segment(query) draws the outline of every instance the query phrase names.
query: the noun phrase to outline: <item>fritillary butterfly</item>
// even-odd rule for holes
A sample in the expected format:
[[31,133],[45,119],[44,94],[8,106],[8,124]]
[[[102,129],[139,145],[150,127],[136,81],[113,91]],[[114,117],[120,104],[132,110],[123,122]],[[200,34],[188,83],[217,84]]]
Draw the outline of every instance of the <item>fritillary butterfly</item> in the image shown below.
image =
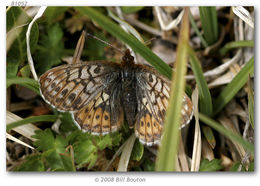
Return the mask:
[[[134,128],[136,135],[141,143],[150,146],[159,143],[162,133],[164,119],[169,99],[170,91],[170,81],[160,74],[153,68],[149,66],[134,64],[134,58],[127,49],[122,59],[121,64],[105,61],[91,61],[72,64],[62,65],[49,70],[40,77],[40,87],[41,93],[45,101],[60,111],[67,111],[71,112],[77,126],[82,130],[90,133],[94,135],[104,135],[119,130],[125,118],[130,128]],[[189,123],[193,115],[193,106],[189,97],[184,93],[182,110],[181,125],[183,126]]]

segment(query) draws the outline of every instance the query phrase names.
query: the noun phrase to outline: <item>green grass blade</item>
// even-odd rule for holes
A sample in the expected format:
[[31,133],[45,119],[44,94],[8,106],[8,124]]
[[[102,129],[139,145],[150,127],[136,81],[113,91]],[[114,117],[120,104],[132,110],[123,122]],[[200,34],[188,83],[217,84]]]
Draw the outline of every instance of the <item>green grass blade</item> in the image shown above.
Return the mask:
[[241,145],[251,153],[254,154],[254,145],[249,142],[245,140],[239,135],[225,128],[220,124],[203,114],[201,112],[199,116],[199,117],[201,121],[208,125],[209,126],[213,128],[217,131],[222,134],[229,139],[240,144]]
[[253,129],[254,129],[254,95],[252,85],[252,84],[249,76],[248,81],[248,107],[249,117],[249,121]]
[[191,13],[189,11],[189,19],[192,26],[195,32],[200,39],[203,46],[206,48],[208,47],[208,44],[199,31],[199,30],[195,22]]
[[112,35],[120,40],[132,48],[134,51],[138,53],[161,73],[170,79],[171,77],[172,71],[170,67],[156,55],[147,47],[143,44],[137,39],[133,36],[127,33],[119,26],[110,19],[91,7],[76,7],[76,8],[82,15],[86,15],[91,19],[97,23],[98,23],[100,27],[101,27],[107,31]]
[[204,37],[208,44],[211,45],[215,43],[218,39],[218,29],[217,14],[216,7],[199,7],[200,16],[202,25],[202,28],[204,32]]
[[9,131],[14,128],[17,127],[30,123],[39,122],[53,122],[57,120],[58,116],[54,115],[40,115],[42,116],[37,116],[29,117],[19,121],[13,122],[7,125],[6,127],[6,131]]
[[30,89],[31,90],[35,92],[40,95],[39,89],[39,85],[37,81],[33,79],[29,78],[15,77],[9,77],[11,78],[7,78],[6,82],[6,86],[7,88],[12,85],[15,84],[23,86]]
[[220,112],[225,106],[236,94],[246,83],[250,74],[254,73],[254,58],[253,56],[234,78],[222,91],[215,101],[213,102],[214,110],[214,116]]
[[209,116],[211,116],[212,112],[212,101],[210,92],[202,70],[200,64],[199,60],[191,47],[189,47],[188,50],[190,59],[190,63],[198,86],[199,92],[199,104],[200,112],[201,112]]
[[182,103],[183,95],[185,87],[185,81],[186,67],[188,55],[189,30],[188,13],[188,9],[186,9],[184,13],[182,23],[178,45],[177,50],[177,55],[176,59],[175,66],[176,71],[173,76],[173,82],[171,86],[171,92],[170,99],[167,111],[164,125],[164,129],[163,138],[161,139],[161,143],[158,154],[156,164],[156,171],[175,171],[175,166],[179,144],[179,136],[180,138],[179,132]]
[[242,40],[238,41],[233,41],[226,44],[225,45],[224,47],[220,49],[220,55],[223,56],[230,50],[235,48],[244,47],[254,47],[254,41],[252,40]]
[[213,150],[215,148],[216,144],[216,140],[213,132],[211,128],[207,126],[202,126],[202,131],[207,141]]

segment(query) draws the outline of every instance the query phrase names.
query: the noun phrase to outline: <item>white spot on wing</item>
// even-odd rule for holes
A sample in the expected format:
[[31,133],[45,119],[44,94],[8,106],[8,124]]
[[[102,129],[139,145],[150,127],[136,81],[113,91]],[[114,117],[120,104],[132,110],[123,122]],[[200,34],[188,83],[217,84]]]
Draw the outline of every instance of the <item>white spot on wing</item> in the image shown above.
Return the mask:
[[73,69],[70,73],[68,81],[71,81],[78,78],[79,74],[78,69]]
[[85,79],[89,78],[89,74],[87,70],[87,67],[83,67],[85,68],[82,68],[81,75],[80,79],[81,77],[81,79]]

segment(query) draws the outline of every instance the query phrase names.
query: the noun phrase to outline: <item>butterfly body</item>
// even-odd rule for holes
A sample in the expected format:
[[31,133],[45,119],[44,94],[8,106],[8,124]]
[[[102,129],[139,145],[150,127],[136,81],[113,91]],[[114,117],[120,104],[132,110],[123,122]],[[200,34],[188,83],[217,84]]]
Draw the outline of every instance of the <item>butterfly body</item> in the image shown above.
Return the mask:
[[129,128],[133,128],[135,122],[137,111],[137,104],[136,85],[136,81],[135,70],[136,66],[134,63],[134,58],[130,55],[130,51],[128,49],[122,60],[121,67],[121,71],[122,99],[122,105],[124,105],[124,113],[128,113],[125,115]]
[[[156,70],[149,66],[134,64],[134,58],[127,49],[120,64],[104,61],[92,61],[84,63],[79,63],[68,65],[64,65],[53,68],[43,74],[40,78],[40,88],[43,98],[52,106],[61,111],[67,111],[71,112],[75,122],[80,129],[95,135],[104,135],[116,131],[120,129],[125,118],[130,128],[134,128],[136,136],[139,138],[140,142],[149,146],[159,143],[162,133],[164,119],[169,99],[170,81],[157,72]],[[181,125],[183,126],[190,122],[193,112],[193,107],[190,98],[185,94],[183,98],[183,104]]]

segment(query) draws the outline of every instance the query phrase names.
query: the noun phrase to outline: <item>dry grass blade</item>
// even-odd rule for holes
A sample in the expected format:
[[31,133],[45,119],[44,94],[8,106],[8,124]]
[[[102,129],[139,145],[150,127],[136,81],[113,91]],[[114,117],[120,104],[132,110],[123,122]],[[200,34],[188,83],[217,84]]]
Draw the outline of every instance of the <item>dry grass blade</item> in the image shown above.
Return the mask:
[[[238,134],[238,132],[234,125],[233,124],[231,120],[223,115],[221,115],[218,119],[221,124],[227,129],[228,129],[233,132]],[[232,141],[232,143],[233,143],[241,158],[241,159],[246,155],[246,151],[245,150],[241,145],[236,142]]]
[[[241,57],[241,49],[239,49],[235,55],[234,57],[227,61],[223,64],[219,66],[218,66],[215,68],[204,73],[203,72],[204,77],[213,77],[221,74],[227,70],[230,66],[238,62]],[[187,80],[191,79],[195,79],[195,76],[193,75],[187,75],[186,78]]]
[[[17,127],[13,129],[12,130],[33,141],[37,140],[31,137],[31,136],[35,134],[35,130],[40,130],[39,128],[32,124],[28,124],[26,125],[22,125],[24,126]],[[6,111],[6,121],[7,125],[10,123],[22,120],[23,118],[20,117],[8,111]]]
[[220,76],[208,84],[209,88],[216,88],[216,87],[230,83],[234,77],[238,74],[241,69],[239,65],[237,64],[235,64],[231,66],[229,71],[224,74],[221,76]]
[[207,159],[211,161],[212,160],[216,157],[214,157],[214,153],[212,149],[212,148],[208,142],[205,138],[202,138],[202,155],[201,155],[203,159]]
[[34,148],[26,143],[25,143],[22,141],[7,133],[6,134],[6,138],[15,142],[29,148],[34,149]]
[[87,32],[83,31],[78,41],[74,54],[72,62],[72,64],[75,64],[79,62],[80,60],[81,55],[84,47],[86,35],[86,33]]
[[200,166],[201,152],[201,135],[199,121],[198,103],[199,96],[198,87],[195,87],[197,88],[193,91],[192,98],[193,103],[194,107],[195,126],[194,140],[193,149],[191,165],[191,171],[199,171]]
[[161,9],[161,7],[156,6],[155,9],[157,17],[159,21],[160,27],[161,25],[162,30],[167,31],[168,31],[176,27],[177,27],[177,26],[181,21],[184,11],[181,11],[181,12],[176,19],[172,20],[166,20],[166,16],[162,16],[163,12]]
[[234,13],[235,14],[247,24],[251,27],[254,28],[254,22],[250,14],[246,9],[241,6],[236,6],[238,7],[232,7],[232,10]]
[[30,67],[32,73],[35,80],[39,80],[38,79],[34,66],[34,63],[31,55],[30,46],[30,33],[32,26],[35,21],[41,17],[47,7],[48,6],[44,6],[42,7],[41,7],[36,15],[31,22],[28,27],[28,29],[26,33],[26,41],[27,51],[28,63]]
[[179,166],[181,169],[181,171],[188,172],[189,170],[188,162],[187,159],[183,143],[182,137],[180,135],[179,146],[178,156],[179,162]]
[[112,158],[104,169],[104,171],[108,171],[113,162],[118,155],[119,157],[120,152],[121,153],[127,142],[127,140],[125,143],[120,146],[120,147],[115,153]]
[[136,137],[135,134],[132,134],[128,139],[125,146],[123,148],[119,163],[117,171],[120,172],[126,172],[127,170],[128,165],[130,157],[131,157],[131,154],[133,147]]

